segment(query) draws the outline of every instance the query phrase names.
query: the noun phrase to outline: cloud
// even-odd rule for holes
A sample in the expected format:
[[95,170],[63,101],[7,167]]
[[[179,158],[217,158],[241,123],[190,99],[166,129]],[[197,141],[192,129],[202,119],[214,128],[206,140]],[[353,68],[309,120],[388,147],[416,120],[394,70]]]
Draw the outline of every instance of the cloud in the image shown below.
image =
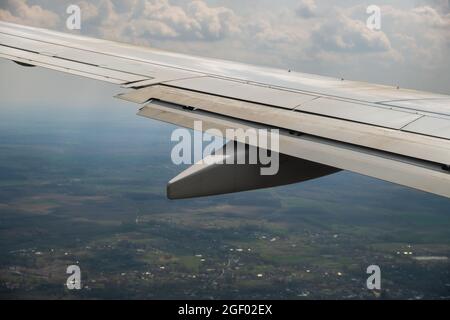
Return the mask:
[[45,27],[50,28],[55,27],[59,23],[59,19],[58,15],[51,11],[43,9],[40,5],[28,5],[25,1],[19,0],[7,0],[0,6],[0,20],[16,23],[23,23],[24,20],[29,24],[33,26],[40,27]]
[[265,46],[277,44],[284,44],[297,45],[301,43],[306,40],[307,35],[303,31],[292,26],[280,26],[280,24],[275,21],[271,21],[268,19],[259,19],[247,23],[244,28],[246,33],[246,37],[261,45]]
[[209,7],[202,1],[197,0],[190,3],[187,8],[187,13],[200,25],[200,38],[212,39],[214,40],[223,38],[229,35],[237,33],[240,31],[239,24],[239,19],[235,13],[230,9],[223,7],[219,7],[213,8]]
[[418,65],[428,68],[441,68],[448,65],[450,61],[449,53],[450,47],[450,14],[443,14],[438,9],[426,5],[412,8],[409,10],[404,10],[391,6],[381,6],[382,18],[382,30],[389,34],[393,48],[401,53],[405,59],[405,63],[415,67]]
[[[131,0],[125,1],[99,0],[95,6],[92,2],[83,4],[90,14],[90,18],[85,21],[92,32],[120,40],[130,40],[141,43],[145,43],[154,40],[205,41],[217,41],[223,39],[232,34],[239,32],[239,24],[237,15],[230,9],[223,7],[210,7],[204,1],[198,0],[174,6],[169,0]],[[94,7],[99,8],[95,12]]]
[[423,5],[425,6],[429,6],[444,14],[449,14],[450,12],[450,1],[448,0],[427,0],[429,1],[424,1]]
[[315,2],[315,0],[301,0],[299,5],[296,11],[297,15],[303,18],[311,18],[316,16],[317,12],[317,6]]
[[429,25],[433,27],[441,28],[445,28],[447,32],[450,32],[449,27],[450,29],[450,14],[445,15],[441,15],[437,10],[433,8],[428,6],[420,7],[413,9],[412,13],[416,15],[416,19],[422,20],[424,23]]
[[389,40],[385,33],[381,32],[374,32],[367,27],[364,21],[352,19],[342,14],[339,14],[333,19],[328,20],[318,27],[312,34],[312,39],[316,48],[325,51],[349,53],[372,53],[389,51],[392,48]]

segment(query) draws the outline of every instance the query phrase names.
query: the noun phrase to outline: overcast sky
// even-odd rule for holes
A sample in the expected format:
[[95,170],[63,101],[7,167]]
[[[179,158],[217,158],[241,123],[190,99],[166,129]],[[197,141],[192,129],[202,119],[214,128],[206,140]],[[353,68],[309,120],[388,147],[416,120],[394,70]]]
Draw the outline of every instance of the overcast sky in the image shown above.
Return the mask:
[[[82,10],[82,25],[80,34],[152,46],[179,52],[220,58],[350,79],[389,84],[450,94],[450,0],[434,0],[362,1],[344,0],[336,1],[314,0],[123,0],[64,1],[44,0],[0,0],[0,20],[70,32],[74,32],[65,29],[66,9],[69,4],[78,4]],[[381,31],[372,31],[366,27],[366,8],[373,3],[381,8]],[[53,81],[51,72],[45,72],[42,81]],[[5,61],[0,61],[0,70],[6,70]]]

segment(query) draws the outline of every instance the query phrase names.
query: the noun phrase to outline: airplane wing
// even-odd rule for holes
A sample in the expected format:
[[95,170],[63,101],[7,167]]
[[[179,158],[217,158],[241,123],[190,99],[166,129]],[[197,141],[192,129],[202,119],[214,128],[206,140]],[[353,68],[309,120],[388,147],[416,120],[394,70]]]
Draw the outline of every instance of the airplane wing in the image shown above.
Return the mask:
[[[184,198],[248,190],[302,181],[330,174],[340,170],[347,170],[447,197],[450,197],[450,96],[319,76],[167,52],[115,42],[0,22],[0,56],[26,66],[38,66],[121,85],[125,92],[117,97],[140,105],[139,115],[193,129],[195,121],[203,121],[202,131],[212,128],[224,129],[273,128],[279,129],[281,163],[280,174],[274,177],[259,177],[252,166],[195,165],[168,183],[169,198]],[[237,139],[237,143],[251,143]]]

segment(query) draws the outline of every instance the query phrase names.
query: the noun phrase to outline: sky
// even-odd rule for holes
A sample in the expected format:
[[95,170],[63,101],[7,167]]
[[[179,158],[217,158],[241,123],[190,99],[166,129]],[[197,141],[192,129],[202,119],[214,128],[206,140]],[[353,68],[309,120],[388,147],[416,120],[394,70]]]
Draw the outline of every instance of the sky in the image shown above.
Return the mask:
[[[350,0],[329,1],[321,0],[191,0],[95,0],[91,1],[61,0],[0,0],[0,20],[137,44],[178,52],[219,58],[355,80],[359,80],[450,94],[450,0],[439,0],[356,1]],[[79,32],[66,29],[67,8],[70,4],[77,4],[81,9],[82,24]],[[378,5],[381,10],[381,30],[370,30],[366,25],[367,16],[366,10],[369,5]],[[40,80],[52,83],[52,73],[46,73]],[[0,61],[0,68],[5,69],[5,61]]]

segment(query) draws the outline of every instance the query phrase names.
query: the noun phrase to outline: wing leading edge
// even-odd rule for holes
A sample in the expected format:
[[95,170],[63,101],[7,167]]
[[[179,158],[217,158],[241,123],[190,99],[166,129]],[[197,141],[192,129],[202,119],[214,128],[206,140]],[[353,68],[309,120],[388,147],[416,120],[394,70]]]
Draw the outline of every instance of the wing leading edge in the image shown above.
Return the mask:
[[0,22],[0,56],[26,66],[38,66],[120,85],[131,90],[117,97],[142,105],[139,115],[191,128],[196,120],[202,120],[205,128],[276,128],[280,130],[280,152],[284,160],[285,171],[273,180],[260,180],[250,174],[254,168],[230,167],[231,171],[240,173],[221,189],[204,183],[207,175],[230,176],[223,166],[194,167],[170,182],[168,189],[170,198],[179,198],[248,190],[297,182],[333,173],[340,169],[352,171],[450,198],[450,96],[342,80],[236,63],[177,54],[119,43]]

